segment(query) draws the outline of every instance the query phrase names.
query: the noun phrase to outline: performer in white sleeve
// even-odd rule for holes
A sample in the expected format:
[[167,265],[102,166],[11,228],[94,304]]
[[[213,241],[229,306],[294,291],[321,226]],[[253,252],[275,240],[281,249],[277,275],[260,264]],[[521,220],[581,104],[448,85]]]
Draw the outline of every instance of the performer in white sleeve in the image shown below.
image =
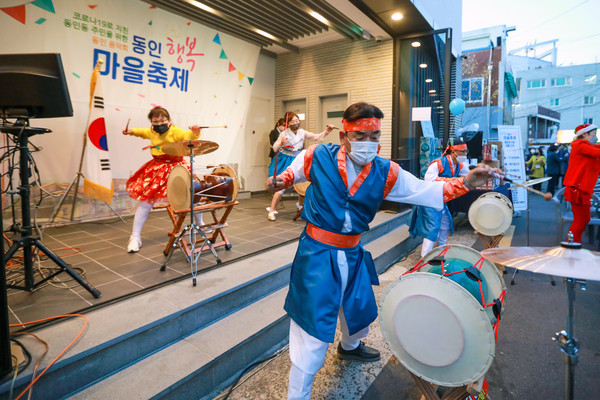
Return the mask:
[[306,192],[302,218],[308,222],[301,236],[292,268],[290,285],[284,308],[292,319],[290,326],[290,356],[292,363],[289,380],[288,399],[309,399],[315,374],[323,366],[328,344],[333,343],[338,315],[341,323],[342,339],[337,349],[339,359],[366,361],[375,361],[381,359],[378,351],[360,341],[368,335],[370,323],[377,317],[377,306],[371,285],[379,283],[371,255],[360,246],[360,234],[365,231],[377,212],[383,199],[429,206],[441,210],[445,201],[455,198],[484,183],[491,177],[492,170],[484,165],[471,171],[467,177],[440,182],[425,182],[404,171],[395,163],[377,156],[379,145],[381,109],[366,103],[355,103],[344,112],[343,129],[340,133],[340,145],[320,144],[303,151],[281,175],[267,178],[267,189],[273,192],[307,180],[312,182]]
[[[421,257],[425,256],[434,246],[437,239],[438,246],[446,244],[448,235],[453,231],[453,224],[452,217],[447,206],[445,204],[442,210],[437,210],[431,207],[419,206],[414,207],[409,231],[413,235],[424,237],[421,250]],[[461,139],[455,139],[453,144],[449,145],[441,157],[431,162],[423,179],[430,182],[447,180],[456,177],[465,177],[469,172],[469,167],[467,161],[468,147]]]
[[[319,134],[312,133],[300,128],[300,120],[297,114],[293,112],[287,112],[283,119],[287,122],[287,130],[282,131],[272,147],[275,156],[273,157],[269,166],[268,176],[274,176],[276,166],[277,170],[277,174],[283,172],[303,149],[305,140],[322,140],[334,129],[334,125],[328,125],[326,129]],[[284,190],[282,190],[274,193],[270,207],[266,208],[268,212],[267,219],[275,222],[277,213],[276,209],[277,205],[282,198]],[[299,204],[296,205],[301,208]]]

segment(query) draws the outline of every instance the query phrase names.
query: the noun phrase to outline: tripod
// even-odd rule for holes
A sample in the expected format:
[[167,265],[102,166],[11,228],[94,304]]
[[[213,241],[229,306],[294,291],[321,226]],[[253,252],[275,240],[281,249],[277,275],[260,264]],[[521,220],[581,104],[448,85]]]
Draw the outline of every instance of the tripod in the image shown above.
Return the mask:
[[[19,249],[23,249],[24,262],[23,260],[25,278],[24,282],[24,286],[12,285],[6,285],[10,288],[31,291],[60,273],[66,272],[78,283],[94,296],[94,298],[99,298],[101,294],[98,290],[92,287],[87,283],[59,257],[46,247],[38,238],[32,237],[32,233],[30,205],[30,193],[28,159],[29,155],[28,142],[28,137],[40,133],[50,132],[49,130],[29,127],[29,123],[27,119],[19,119],[20,126],[18,127],[19,165],[20,184],[19,191],[21,199],[22,219],[21,238],[15,240],[13,244],[3,256],[3,264],[10,260]],[[41,251],[59,267],[59,269],[36,283],[34,278],[33,263],[33,248],[35,247]],[[15,131],[15,128],[2,129],[2,131],[7,132]]]

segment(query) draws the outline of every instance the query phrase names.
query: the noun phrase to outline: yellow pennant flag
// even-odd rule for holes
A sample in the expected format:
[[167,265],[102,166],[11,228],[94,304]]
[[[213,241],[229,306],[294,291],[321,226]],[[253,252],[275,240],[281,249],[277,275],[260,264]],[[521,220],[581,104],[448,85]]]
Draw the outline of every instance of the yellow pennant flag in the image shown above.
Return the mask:
[[113,196],[112,173],[111,169],[106,128],[104,116],[104,101],[100,77],[100,67],[102,63],[100,59],[93,71],[91,80],[90,101],[90,111],[85,138],[85,146],[84,161],[82,169],[82,173],[84,178],[84,193],[89,197],[101,200],[110,204]]

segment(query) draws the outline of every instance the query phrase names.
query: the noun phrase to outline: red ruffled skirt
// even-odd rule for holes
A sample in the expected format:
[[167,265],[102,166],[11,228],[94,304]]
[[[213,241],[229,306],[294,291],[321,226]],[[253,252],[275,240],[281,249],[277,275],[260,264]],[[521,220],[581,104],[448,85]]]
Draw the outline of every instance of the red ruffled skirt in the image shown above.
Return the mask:
[[189,169],[188,163],[180,156],[161,155],[152,157],[154,158],[146,163],[129,178],[126,185],[126,189],[131,198],[153,204],[162,201],[167,201],[167,183],[168,177],[173,168],[178,165],[182,165]]

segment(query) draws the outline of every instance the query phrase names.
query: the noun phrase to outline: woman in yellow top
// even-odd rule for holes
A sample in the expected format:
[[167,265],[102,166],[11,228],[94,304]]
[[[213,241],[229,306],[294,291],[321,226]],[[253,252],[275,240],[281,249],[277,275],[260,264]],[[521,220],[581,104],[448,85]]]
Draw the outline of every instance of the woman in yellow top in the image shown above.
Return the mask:
[[[137,128],[124,130],[123,134],[152,140],[150,150],[153,159],[144,164],[141,168],[130,177],[126,185],[126,190],[132,198],[139,201],[134,218],[132,232],[126,250],[131,253],[137,252],[142,245],[141,236],[141,231],[151,209],[155,202],[167,200],[167,191],[166,186],[168,177],[172,169],[177,165],[182,165],[188,167],[188,163],[180,156],[172,156],[160,151],[163,145],[182,141],[198,139],[202,130],[196,124],[187,131],[172,125],[169,112],[161,107],[154,107],[147,116],[151,123],[151,128]],[[202,225],[202,213],[197,213],[197,225]]]
[[[529,175],[531,179],[536,179],[545,177],[545,170],[546,160],[543,154],[543,147],[541,147],[536,150],[536,152],[526,163],[528,166],[529,164],[532,171],[530,175]],[[537,190],[541,190],[541,183],[536,184],[532,187]]]

